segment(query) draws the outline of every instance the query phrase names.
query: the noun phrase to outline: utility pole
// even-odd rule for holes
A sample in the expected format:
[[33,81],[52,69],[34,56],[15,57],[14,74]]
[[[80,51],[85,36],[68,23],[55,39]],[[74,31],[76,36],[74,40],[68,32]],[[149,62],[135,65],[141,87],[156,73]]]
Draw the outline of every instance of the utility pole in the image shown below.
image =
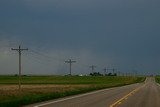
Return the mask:
[[120,75],[121,77],[121,72],[120,71],[117,72],[119,77]]
[[106,67],[102,70],[104,70],[104,77],[106,74],[107,68]]
[[72,64],[72,63],[76,63],[77,62],[70,59],[67,61],[65,61],[65,63],[69,63],[70,67],[70,74],[68,75],[72,75],[71,72],[72,68],[71,70]]
[[132,73],[133,71],[133,76],[137,76],[137,70],[133,70]]
[[19,90],[21,90],[21,52],[25,50],[28,50],[28,48],[24,49],[23,50],[19,44],[19,48],[17,49],[11,48],[11,50],[13,50],[18,51],[19,55]]
[[[111,70],[113,71],[113,69],[108,69],[110,68],[107,69],[106,68],[107,72]],[[112,71],[112,73],[113,73],[113,72]]]
[[88,67],[92,69],[92,73],[94,73],[94,68],[95,68],[97,67],[93,65]]
[[114,69],[106,69],[108,73],[109,70],[112,70],[113,75],[116,73],[114,72],[118,69],[112,68]]
[[115,74],[115,69],[113,67],[112,72],[113,70],[113,74]]

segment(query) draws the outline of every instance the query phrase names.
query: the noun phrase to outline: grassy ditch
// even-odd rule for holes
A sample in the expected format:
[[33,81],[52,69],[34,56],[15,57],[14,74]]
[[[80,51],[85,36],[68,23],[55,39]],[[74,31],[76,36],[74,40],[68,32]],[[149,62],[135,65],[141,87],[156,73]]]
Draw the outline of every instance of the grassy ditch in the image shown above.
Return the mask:
[[36,76],[26,77],[22,77],[22,90],[19,92],[17,88],[18,88],[16,84],[17,84],[17,77],[9,76],[0,76],[0,107],[20,107],[20,106],[29,104],[42,101],[59,98],[62,97],[72,95],[83,93],[95,90],[107,88],[112,87],[114,87],[141,82],[142,82],[146,79],[143,77],[88,77],[79,77],[73,76],[69,77],[63,76]]

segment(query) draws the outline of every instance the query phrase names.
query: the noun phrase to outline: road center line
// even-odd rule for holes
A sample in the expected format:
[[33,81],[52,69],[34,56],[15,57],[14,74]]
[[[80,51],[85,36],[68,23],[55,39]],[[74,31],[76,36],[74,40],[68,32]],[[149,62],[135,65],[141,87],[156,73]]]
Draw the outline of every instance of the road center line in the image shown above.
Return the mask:
[[[47,102],[46,102],[39,104],[38,104],[32,107],[40,107],[52,104],[64,101],[69,100],[76,98],[77,98],[89,95],[95,94],[101,92],[103,92],[109,90],[115,89],[115,87],[111,88],[109,88],[96,91],[91,92],[78,95],[73,96],[66,98],[59,99]],[[126,86],[122,86],[124,87],[128,86],[127,84]],[[120,86],[119,88],[121,88]]]
[[129,96],[131,96],[135,93],[140,90],[140,88],[144,87],[146,84],[144,84],[144,85],[137,88],[132,91],[118,100],[114,103],[109,106],[110,107],[116,107],[114,106],[118,105],[122,103],[122,101],[127,100]]

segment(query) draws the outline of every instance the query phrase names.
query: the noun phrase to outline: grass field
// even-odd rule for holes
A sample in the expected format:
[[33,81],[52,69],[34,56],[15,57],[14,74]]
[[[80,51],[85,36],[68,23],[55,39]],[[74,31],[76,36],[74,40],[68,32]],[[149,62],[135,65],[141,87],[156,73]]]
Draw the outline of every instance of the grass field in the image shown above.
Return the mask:
[[24,105],[33,103],[46,100],[62,97],[86,92],[104,88],[120,86],[139,82],[142,82],[146,79],[143,77],[107,77],[103,76],[99,77],[83,76],[84,77],[74,76],[23,76],[21,80],[22,80],[22,89],[19,93],[17,82],[18,84],[18,77],[14,76],[0,76],[0,107],[4,107],[8,106],[13,107],[18,107]]

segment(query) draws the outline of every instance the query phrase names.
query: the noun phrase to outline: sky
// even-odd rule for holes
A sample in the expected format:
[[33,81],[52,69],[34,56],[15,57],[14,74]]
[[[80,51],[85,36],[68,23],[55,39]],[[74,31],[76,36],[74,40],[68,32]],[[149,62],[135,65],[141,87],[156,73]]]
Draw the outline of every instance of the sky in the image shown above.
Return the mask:
[[77,61],[75,62],[72,67],[73,74],[87,74],[91,72],[90,65],[95,65],[96,67],[95,71],[103,73],[103,68],[114,68],[123,73],[132,73],[136,71],[139,74],[160,74],[160,33],[160,0],[13,0],[0,0],[0,74],[14,74],[18,73],[18,52],[10,50],[13,48],[18,48],[19,44],[23,48],[27,48],[30,50],[22,52],[22,74],[43,74],[64,75],[69,73],[69,64],[63,62],[70,59]]

